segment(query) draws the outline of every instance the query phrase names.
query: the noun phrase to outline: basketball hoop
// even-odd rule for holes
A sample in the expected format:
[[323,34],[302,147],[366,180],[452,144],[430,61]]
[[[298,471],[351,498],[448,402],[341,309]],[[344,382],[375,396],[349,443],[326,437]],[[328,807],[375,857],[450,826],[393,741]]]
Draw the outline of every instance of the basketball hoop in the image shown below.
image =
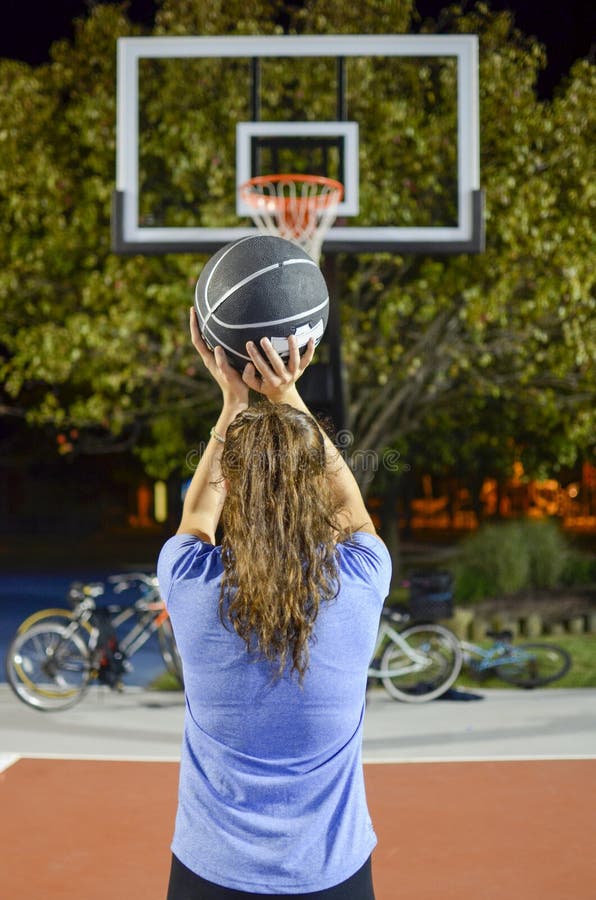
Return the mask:
[[245,204],[251,207],[251,216],[258,229],[263,233],[277,235],[300,244],[313,259],[318,262],[324,238],[336,217],[338,205],[343,198],[343,185],[338,181],[321,176],[311,175],[281,174],[251,178],[239,187],[240,196]]

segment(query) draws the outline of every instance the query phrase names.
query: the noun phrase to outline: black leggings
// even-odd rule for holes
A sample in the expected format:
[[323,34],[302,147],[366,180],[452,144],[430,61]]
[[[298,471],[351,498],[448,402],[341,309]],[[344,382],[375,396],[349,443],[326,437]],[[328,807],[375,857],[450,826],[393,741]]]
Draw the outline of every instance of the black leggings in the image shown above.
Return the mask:
[[267,898],[267,900],[282,900],[289,897],[293,900],[375,900],[373,888],[370,857],[361,869],[348,879],[328,889],[312,892],[296,894],[265,894],[248,892],[219,886],[202,878],[183,865],[173,854],[167,900],[254,900],[254,898]]

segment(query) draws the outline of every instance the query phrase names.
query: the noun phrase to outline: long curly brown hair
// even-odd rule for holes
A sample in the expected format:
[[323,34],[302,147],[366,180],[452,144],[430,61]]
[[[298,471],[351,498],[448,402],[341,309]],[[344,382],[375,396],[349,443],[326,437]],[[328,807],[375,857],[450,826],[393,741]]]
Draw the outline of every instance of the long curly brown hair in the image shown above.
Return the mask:
[[318,425],[310,416],[286,404],[275,404],[268,401],[249,408],[238,416],[228,428],[221,462],[222,474],[227,483],[227,494],[222,513],[223,536],[222,547],[223,574],[220,597],[220,616],[224,624],[230,623],[251,651],[270,661],[279,676],[289,665],[290,673],[297,672],[301,683],[308,667],[309,643],[321,603],[335,598],[339,587],[336,541],[347,537],[337,523],[338,508],[330,491],[325,473],[325,446]]

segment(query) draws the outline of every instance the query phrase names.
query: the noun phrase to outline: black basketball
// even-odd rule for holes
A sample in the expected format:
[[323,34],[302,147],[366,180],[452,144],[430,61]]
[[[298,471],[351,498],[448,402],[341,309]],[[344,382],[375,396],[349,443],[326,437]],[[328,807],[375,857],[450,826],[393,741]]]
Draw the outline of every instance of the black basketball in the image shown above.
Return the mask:
[[228,244],[211,257],[201,272],[195,291],[195,303],[201,334],[209,347],[222,346],[233,366],[241,372],[249,359],[245,346],[248,341],[258,342],[264,337],[268,337],[279,354],[286,359],[288,355],[287,336],[296,335],[301,353],[312,336],[318,345],[327,324],[329,303],[327,286],[319,267],[300,246],[276,236],[257,234]]

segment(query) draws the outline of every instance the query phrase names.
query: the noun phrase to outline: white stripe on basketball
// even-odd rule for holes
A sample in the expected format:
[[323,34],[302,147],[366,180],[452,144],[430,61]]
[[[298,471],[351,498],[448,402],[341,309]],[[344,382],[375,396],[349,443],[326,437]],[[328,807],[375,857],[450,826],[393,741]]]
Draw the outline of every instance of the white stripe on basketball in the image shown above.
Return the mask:
[[207,295],[207,287],[210,282],[214,272],[217,268],[222,260],[226,257],[228,253],[235,249],[235,247],[249,240],[257,239],[259,236],[251,235],[232,243],[222,255],[215,265],[208,277],[205,288],[205,295],[204,297],[207,310],[211,311]]
[[279,263],[274,264],[257,271],[234,285],[217,300],[211,308],[208,304],[207,293],[208,288],[213,272],[211,272],[207,280],[204,293],[205,301],[208,311],[207,316],[203,322],[207,323],[214,313],[225,300],[235,292],[244,286],[262,275],[279,267]]
[[[260,277],[268,272],[287,265],[298,264],[317,265],[313,260],[309,259],[295,258],[281,262],[277,262],[271,265],[256,271],[237,283],[227,291],[210,307],[208,297],[208,290],[210,283],[217,268],[225,256],[237,245],[233,245],[217,262],[207,278],[204,289],[204,298],[205,304],[208,314],[204,319],[199,315],[205,325],[220,305],[234,293],[252,281]],[[255,238],[246,238],[243,241],[247,240]]]
[[321,304],[297,314],[278,319],[261,322],[251,322],[240,324],[228,324],[213,314],[210,318],[216,323],[227,329],[234,330],[240,330],[250,328],[270,327],[276,325],[281,325],[303,318],[311,317],[328,305],[329,296]]
[[[214,346],[220,346],[235,356],[250,362],[250,357],[231,347],[221,340],[220,336],[214,333],[211,328],[207,325],[204,330],[209,332],[214,339]],[[289,343],[287,338],[280,338],[273,336],[271,340],[274,347],[280,355],[289,350]],[[321,319],[313,329],[309,329],[309,337],[315,337],[315,346],[317,346],[324,331],[323,322]],[[306,335],[296,335],[300,337]],[[301,349],[304,344],[299,346]]]
[[221,340],[220,336],[214,333],[207,323],[204,327],[204,330],[209,332],[213,336],[214,340],[214,346],[220,346],[235,356],[239,357],[248,361],[250,361],[250,357],[240,352],[226,344]]
[[317,263],[311,259],[294,258],[283,261],[280,265],[285,266],[285,265],[300,264],[299,263],[312,265],[318,268]]
[[[250,240],[254,240],[261,236],[257,235],[250,235],[241,239],[240,239],[232,244],[222,255],[216,264],[214,268],[217,268],[221,260],[238,245]],[[207,320],[203,318],[200,308],[199,299],[197,293],[199,285],[197,281],[195,292],[196,305],[200,322],[201,324]],[[210,311],[210,308],[206,288],[204,298],[207,310]],[[213,274],[213,269],[207,280],[207,285],[208,285]]]
[[210,313],[215,312],[220,305],[234,293],[252,281],[260,277],[268,272],[279,268],[279,263],[276,263],[256,271],[250,275],[235,284],[218,299],[210,309]]

